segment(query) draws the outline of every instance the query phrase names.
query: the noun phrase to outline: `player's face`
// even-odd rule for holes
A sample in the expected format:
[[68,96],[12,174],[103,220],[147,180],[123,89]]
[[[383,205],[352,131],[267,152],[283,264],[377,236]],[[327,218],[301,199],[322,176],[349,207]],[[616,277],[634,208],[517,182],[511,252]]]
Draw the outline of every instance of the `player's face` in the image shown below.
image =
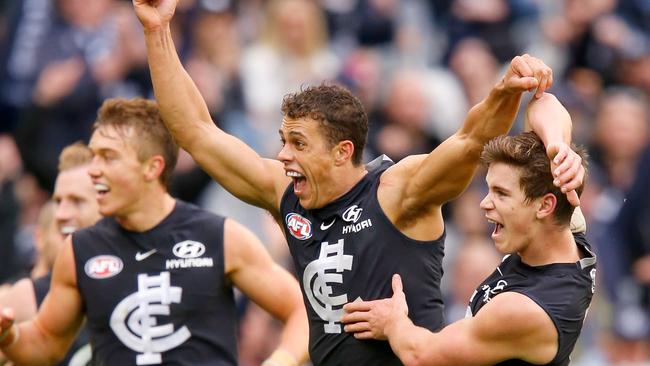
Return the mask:
[[530,243],[536,217],[535,200],[529,203],[525,203],[525,195],[519,184],[520,174],[518,169],[503,163],[495,163],[490,165],[486,179],[489,191],[485,198],[481,202],[480,207],[485,210],[488,221],[492,222],[495,226],[492,237],[497,249],[504,254],[519,252],[523,251]]
[[126,217],[136,210],[141,199],[145,182],[144,172],[145,168],[138,158],[134,145],[131,141],[135,140],[133,129],[119,131],[111,126],[105,126],[97,129],[93,134],[89,143],[89,147],[93,153],[93,160],[89,171],[95,190],[100,213],[105,216]]
[[334,165],[333,150],[327,142],[317,121],[305,118],[296,120],[284,118],[279,133],[284,146],[278,154],[278,160],[284,163],[284,168],[287,176],[293,179],[294,192],[299,199],[302,206],[308,209],[318,208],[323,206],[333,199],[332,193],[337,182],[330,176]]
[[96,198],[96,193],[91,180],[88,174],[88,165],[85,165],[65,170],[59,173],[56,180],[53,196],[54,201],[56,202],[55,215],[56,226],[61,234],[67,235],[78,229],[92,225],[100,219],[99,207]]

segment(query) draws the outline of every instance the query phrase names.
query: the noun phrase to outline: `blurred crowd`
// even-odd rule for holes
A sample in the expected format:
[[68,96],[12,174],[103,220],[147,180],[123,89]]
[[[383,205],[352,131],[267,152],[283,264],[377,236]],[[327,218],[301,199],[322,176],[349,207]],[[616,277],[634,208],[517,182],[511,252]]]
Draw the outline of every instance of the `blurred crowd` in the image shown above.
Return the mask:
[[[598,255],[598,289],[573,360],[576,365],[650,364],[650,0],[180,0],[173,28],[181,59],[203,95],[216,124],[242,139],[264,156],[275,157],[281,146],[277,132],[280,125],[282,95],[330,79],[346,86],[364,102],[371,123],[366,161],[383,152],[396,161],[408,155],[429,152],[460,126],[469,108],[485,96],[511,57],[526,52],[544,60],[555,71],[552,91],[572,114],[575,142],[589,147],[590,169],[587,187],[581,199],[590,237]],[[40,210],[51,196],[60,150],[71,142],[88,140],[98,107],[106,97],[153,97],[142,32],[129,0],[6,0],[0,3],[0,283],[10,283],[33,270],[40,253],[35,234]],[[462,197],[446,206],[447,233],[444,286],[449,322],[462,317],[473,289],[501,261],[489,238],[491,229],[478,206],[486,190],[482,171]],[[230,196],[197,167],[188,154],[181,154],[173,182],[172,195],[241,221],[258,234],[277,260],[291,266],[283,236],[269,215]],[[257,365],[273,349],[279,327],[262,311],[241,298],[240,365]],[[513,130],[524,128],[520,118]]]

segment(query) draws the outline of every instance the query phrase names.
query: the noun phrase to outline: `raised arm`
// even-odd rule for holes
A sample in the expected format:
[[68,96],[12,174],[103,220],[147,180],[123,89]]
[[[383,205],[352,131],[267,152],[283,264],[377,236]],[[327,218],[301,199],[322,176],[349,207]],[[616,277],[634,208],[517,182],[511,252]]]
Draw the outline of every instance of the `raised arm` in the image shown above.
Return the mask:
[[437,366],[456,365],[485,365],[511,359],[519,359],[535,364],[544,364],[549,362],[556,356],[558,337],[554,324],[542,308],[524,295],[513,292],[506,292],[494,297],[475,317],[463,319],[448,326],[438,333],[434,333],[424,328],[415,326],[407,316],[407,308],[399,277],[395,275],[393,279],[393,298],[368,302],[353,302],[345,306],[347,314],[342,318],[347,332],[354,332],[354,336],[359,339],[388,339],[393,350],[403,363],[408,366],[433,365]]
[[82,301],[76,285],[75,268],[71,243],[72,239],[68,238],[55,263],[52,280],[51,288],[35,318],[17,325],[13,324],[13,312],[5,308],[0,315],[0,347],[5,355],[16,364],[51,364],[63,358],[74,339],[83,322]]
[[552,85],[552,70],[540,60],[527,55],[514,57],[502,79],[498,82],[485,99],[471,109],[462,127],[428,155],[415,156],[405,159],[390,169],[385,175],[387,186],[398,187],[385,196],[380,190],[379,195],[382,206],[394,221],[398,221],[402,213],[415,212],[441,205],[462,193],[471,180],[478,165],[480,154],[485,143],[494,137],[508,132],[512,125],[517,114],[523,92],[536,89],[536,97],[541,96],[546,88]]
[[268,210],[277,217],[279,213],[279,202],[284,191],[290,180],[285,174],[282,164],[278,161],[262,158],[251,148],[243,142],[219,129],[213,122],[205,102],[193,81],[184,69],[178,57],[171,35],[170,24],[178,0],[132,0],[137,15],[143,25],[149,64],[154,90],[164,122],[178,144],[190,153],[197,163],[227,190],[242,200]]
[[284,327],[278,348],[270,357],[268,365],[279,366],[296,366],[307,360],[309,331],[306,312],[298,284],[291,274],[274,262],[260,241],[248,230],[238,223],[232,220],[227,220],[225,226],[224,246],[226,266],[226,273],[236,287],[263,309],[284,323]]
[[572,122],[569,113],[553,94],[544,93],[541,97],[531,100],[526,109],[525,120],[525,129],[534,131],[542,140],[546,146],[547,154],[551,162],[552,172],[555,179],[554,184],[567,194],[568,201],[575,206],[579,206],[579,199],[575,189],[581,185],[584,179],[585,173],[581,157],[571,149]]

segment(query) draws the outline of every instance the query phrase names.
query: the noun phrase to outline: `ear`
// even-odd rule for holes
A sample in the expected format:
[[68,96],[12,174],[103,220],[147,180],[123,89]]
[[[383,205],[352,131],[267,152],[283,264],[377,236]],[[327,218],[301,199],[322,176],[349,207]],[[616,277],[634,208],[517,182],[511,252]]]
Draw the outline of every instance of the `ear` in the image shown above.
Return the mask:
[[556,196],[551,193],[548,193],[539,199],[539,206],[537,210],[536,217],[539,219],[544,219],[552,216],[554,212],[557,205],[557,200]]
[[147,160],[144,165],[144,170],[145,180],[148,181],[158,180],[163,171],[165,167],[165,162],[164,158],[160,155],[154,155]]
[[351,160],[355,149],[354,144],[349,140],[343,140],[338,143],[334,148],[335,165],[340,166],[347,162]]

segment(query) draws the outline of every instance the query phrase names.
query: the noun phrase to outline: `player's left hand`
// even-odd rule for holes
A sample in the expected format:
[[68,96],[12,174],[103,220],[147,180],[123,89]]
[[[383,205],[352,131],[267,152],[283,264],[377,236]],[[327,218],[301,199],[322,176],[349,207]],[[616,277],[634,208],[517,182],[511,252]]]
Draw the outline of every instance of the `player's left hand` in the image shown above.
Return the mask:
[[582,185],[585,175],[585,169],[582,163],[582,158],[565,143],[556,143],[547,145],[547,154],[551,161],[551,166],[552,174],[554,179],[553,184],[561,189],[567,196],[568,201],[574,206],[580,206],[580,201],[576,189]]
[[360,339],[370,339],[387,340],[386,330],[391,324],[399,319],[408,315],[408,308],[405,297],[401,280],[399,274],[394,274],[392,280],[393,296],[390,298],[372,301],[362,301],[349,303],[344,306],[345,314],[340,321],[345,324],[344,329],[346,332],[353,333],[355,338]]

